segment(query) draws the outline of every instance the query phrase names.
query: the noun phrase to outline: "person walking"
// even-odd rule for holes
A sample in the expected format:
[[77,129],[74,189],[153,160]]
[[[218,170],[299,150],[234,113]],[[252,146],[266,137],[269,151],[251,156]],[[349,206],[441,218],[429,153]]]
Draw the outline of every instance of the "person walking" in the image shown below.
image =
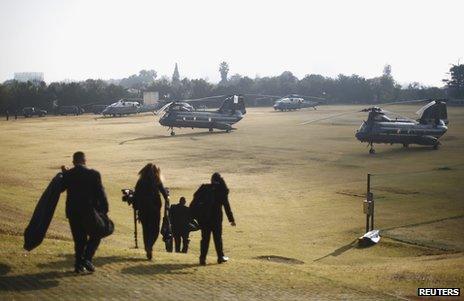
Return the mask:
[[202,185],[199,190],[205,191],[204,195],[211,200],[204,202],[206,203],[210,203],[203,206],[202,210],[207,211],[202,213],[198,221],[201,229],[201,242],[200,249],[201,252],[199,260],[201,265],[206,265],[206,259],[209,247],[210,238],[212,233],[217,255],[217,263],[219,264],[229,261],[228,257],[224,255],[223,249],[222,232],[223,213],[222,208],[224,207],[228,220],[232,226],[236,226],[235,220],[228,199],[229,190],[222,176],[218,173],[214,173],[211,178],[211,184],[207,185]]
[[66,215],[69,221],[71,231],[74,243],[75,255],[75,273],[94,272],[95,268],[92,262],[93,257],[102,239],[93,235],[87,226],[86,222],[91,216],[96,211],[106,214],[108,213],[108,203],[102,182],[100,172],[86,167],[86,158],[84,152],[78,151],[73,154],[73,163],[74,167],[68,170],[64,166],[62,167],[63,175],[63,191],[67,190],[66,205]]
[[[186,201],[185,197],[181,197],[178,204],[172,205],[170,209],[170,215],[173,235],[175,246],[175,251],[178,253],[182,251],[182,253],[187,253],[189,244],[189,223],[191,219],[190,216],[189,209],[186,205]],[[180,249],[182,245],[182,250]]]
[[139,171],[139,179],[136,185],[134,195],[135,203],[142,226],[143,230],[143,237],[146,254],[148,260],[152,260],[153,247],[158,237],[160,230],[160,220],[162,203],[160,194],[162,194],[165,201],[165,206],[169,206],[169,199],[168,194],[161,180],[160,174],[160,170],[156,165],[149,163]]

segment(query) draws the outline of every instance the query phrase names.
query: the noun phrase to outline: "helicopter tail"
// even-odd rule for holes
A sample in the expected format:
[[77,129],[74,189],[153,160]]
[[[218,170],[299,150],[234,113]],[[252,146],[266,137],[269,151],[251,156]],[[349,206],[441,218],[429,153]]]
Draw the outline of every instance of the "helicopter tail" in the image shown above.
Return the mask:
[[218,111],[221,113],[225,113],[234,114],[238,112],[243,115],[247,113],[246,112],[245,103],[242,95],[234,95],[227,97]]
[[426,105],[417,111],[417,113],[420,117],[419,121],[424,124],[437,123],[441,120],[446,124],[448,124],[447,107],[445,101],[441,100],[435,100],[430,102]]

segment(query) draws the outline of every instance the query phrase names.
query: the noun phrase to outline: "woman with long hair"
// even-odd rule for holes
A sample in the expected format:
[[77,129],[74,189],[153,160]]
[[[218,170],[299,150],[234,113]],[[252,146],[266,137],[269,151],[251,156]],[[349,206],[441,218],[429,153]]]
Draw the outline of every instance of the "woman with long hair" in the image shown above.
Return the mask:
[[155,164],[149,163],[139,171],[139,178],[136,185],[134,195],[136,207],[138,211],[143,230],[143,237],[146,254],[148,260],[152,260],[153,246],[157,239],[160,231],[160,223],[162,202],[160,194],[162,194],[166,204],[169,204],[169,198],[166,190],[163,185],[161,178],[160,169]]
[[220,264],[228,261],[229,258],[224,255],[222,239],[222,226],[223,216],[222,207],[224,207],[228,220],[232,226],[236,225],[232,211],[228,199],[229,190],[222,176],[216,172],[211,176],[211,188],[213,196],[213,202],[211,207],[211,211],[206,220],[200,221],[201,233],[201,246],[200,265],[206,265],[206,258],[208,251],[211,234],[212,233],[217,255],[217,263]]

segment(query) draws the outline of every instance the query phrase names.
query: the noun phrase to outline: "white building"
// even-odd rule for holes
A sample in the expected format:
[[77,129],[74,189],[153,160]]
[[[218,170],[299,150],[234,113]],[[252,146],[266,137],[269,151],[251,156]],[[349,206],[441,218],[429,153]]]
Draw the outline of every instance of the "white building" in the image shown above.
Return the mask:
[[146,91],[144,92],[143,93],[143,100],[145,105],[154,105],[158,103],[159,99],[159,92],[153,91]]
[[20,82],[29,82],[27,81],[35,82],[39,82],[44,81],[44,74],[41,72],[17,72],[19,73],[14,73],[14,80],[16,80]]

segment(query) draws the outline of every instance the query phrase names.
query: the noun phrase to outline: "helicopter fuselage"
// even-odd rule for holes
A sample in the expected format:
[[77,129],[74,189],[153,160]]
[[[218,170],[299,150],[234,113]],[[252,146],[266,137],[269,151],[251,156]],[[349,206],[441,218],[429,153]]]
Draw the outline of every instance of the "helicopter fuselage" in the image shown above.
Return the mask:
[[172,128],[176,127],[179,128],[205,128],[209,129],[232,130],[232,125],[236,123],[241,120],[244,116],[240,112],[236,112],[232,114],[228,115],[221,113],[213,111],[192,111],[188,112],[178,111],[170,111],[172,112],[167,112],[160,118],[159,122],[162,126],[166,126]]
[[137,102],[121,100],[118,101],[108,106],[102,111],[102,115],[106,116],[113,115],[111,116],[121,115],[119,116],[125,115],[136,114],[140,112],[140,104]]
[[405,145],[413,144],[435,146],[439,143],[438,139],[446,133],[447,127],[442,120],[434,124],[423,124],[412,121],[382,121],[380,122],[372,121],[370,122],[364,122],[355,135],[358,140],[362,142],[367,142],[371,144],[376,143],[382,143],[393,144],[397,143]]
[[446,123],[448,122],[446,104],[442,101],[438,100],[436,101],[431,101],[417,112],[420,117],[418,120],[398,118],[393,119],[385,115],[386,111],[378,107],[367,108],[361,111],[365,112],[369,112],[368,119],[361,126],[355,135],[358,140],[362,142],[367,142],[371,147],[369,151],[371,154],[376,152],[373,147],[374,143],[401,144],[406,147],[412,144],[431,146],[436,150],[440,144],[439,138],[443,136],[448,129]]
[[242,96],[233,95],[225,99],[221,107],[217,110],[213,111],[201,110],[197,110],[192,106],[185,102],[174,102],[166,104],[160,111],[165,113],[159,118],[159,123],[163,126],[169,127],[171,130],[171,135],[175,135],[173,128],[205,128],[211,131],[214,129],[224,130],[228,132],[234,129],[232,125],[240,121],[246,113],[245,104]]
[[299,109],[312,107],[312,108],[316,109],[316,107],[319,103],[317,102],[307,101],[302,98],[284,98],[277,101],[276,101],[273,107],[276,111],[278,110],[282,111],[299,110]]

